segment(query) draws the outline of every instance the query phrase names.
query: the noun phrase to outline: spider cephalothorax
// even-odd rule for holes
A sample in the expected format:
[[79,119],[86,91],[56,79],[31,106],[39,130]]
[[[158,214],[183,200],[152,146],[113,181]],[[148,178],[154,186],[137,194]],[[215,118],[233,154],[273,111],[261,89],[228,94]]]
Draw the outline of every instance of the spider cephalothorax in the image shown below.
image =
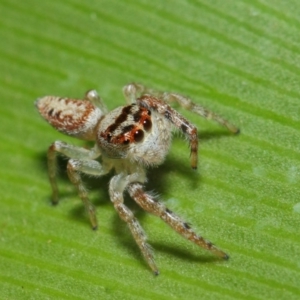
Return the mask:
[[57,141],[50,146],[48,152],[48,159],[49,177],[53,192],[52,203],[58,203],[58,188],[55,180],[56,168],[56,153],[60,153],[69,158],[67,169],[70,180],[75,185],[88,213],[93,228],[97,229],[97,222],[94,207],[89,200],[79,173],[84,173],[95,176],[102,176],[114,168],[115,174],[110,181],[109,192],[111,200],[120,217],[126,222],[145,258],[154,273],[158,275],[158,269],[142,228],[132,212],[124,205],[123,192],[127,190],[130,195],[142,208],[151,213],[158,216],[180,234],[191,241],[227,260],[228,255],[194,232],[188,224],[148,193],[144,192],[143,185],[146,181],[146,166],[158,166],[163,162],[171,144],[172,130],[177,128],[186,136],[190,143],[191,159],[191,167],[197,169],[198,138],[196,127],[170,106],[168,102],[175,102],[203,117],[214,120],[226,127],[233,133],[238,133],[238,129],[223,118],[194,103],[188,98],[175,93],[161,93],[145,87],[139,84],[132,83],[124,87],[123,92],[128,102],[127,106],[120,107],[108,112],[103,102],[94,90],[88,92],[84,100],[48,96],[38,99],[36,105],[41,115],[55,128],[61,132],[81,139],[95,141],[95,146],[89,150]]

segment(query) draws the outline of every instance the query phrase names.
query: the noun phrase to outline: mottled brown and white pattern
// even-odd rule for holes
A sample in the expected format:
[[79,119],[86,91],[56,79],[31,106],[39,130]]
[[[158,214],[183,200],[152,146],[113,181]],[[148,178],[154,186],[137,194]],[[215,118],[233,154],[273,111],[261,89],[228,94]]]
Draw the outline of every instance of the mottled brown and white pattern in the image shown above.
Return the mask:
[[102,111],[98,107],[94,106],[91,102],[77,99],[62,98],[53,96],[46,96],[37,100],[36,105],[41,115],[56,129],[61,132],[81,139],[94,141],[96,137],[95,130],[96,126],[103,115]]
[[168,104],[172,102],[176,102],[185,108],[203,117],[214,120],[233,133],[239,133],[238,128],[219,116],[201,106],[194,103],[188,98],[179,94],[162,92],[147,88],[139,84],[133,83],[123,87],[123,93],[128,103],[109,112],[95,90],[87,92],[83,100],[48,96],[38,99],[35,104],[41,115],[56,129],[65,134],[85,140],[95,141],[95,147],[88,149],[73,146],[60,141],[55,142],[48,148],[48,172],[53,194],[52,199],[53,204],[58,203],[58,190],[55,177],[57,168],[56,155],[59,153],[69,158],[67,169],[70,180],[76,187],[90,219],[93,229],[97,229],[97,222],[95,208],[89,200],[88,195],[81,178],[81,173],[99,177],[113,170],[115,174],[109,182],[109,192],[110,198],[119,216],[128,226],[147,263],[155,274],[159,274],[151,249],[146,240],[146,236],[141,226],[130,210],[124,203],[123,193],[127,190],[131,197],[145,210],[159,217],[181,235],[192,242],[224,259],[228,259],[228,255],[210,242],[194,232],[190,225],[148,193],[144,192],[143,185],[147,181],[145,169],[149,166],[158,166],[163,162],[169,150],[171,144],[173,128],[181,131],[189,141],[191,158],[191,167],[196,170],[198,159],[198,143],[197,128]]

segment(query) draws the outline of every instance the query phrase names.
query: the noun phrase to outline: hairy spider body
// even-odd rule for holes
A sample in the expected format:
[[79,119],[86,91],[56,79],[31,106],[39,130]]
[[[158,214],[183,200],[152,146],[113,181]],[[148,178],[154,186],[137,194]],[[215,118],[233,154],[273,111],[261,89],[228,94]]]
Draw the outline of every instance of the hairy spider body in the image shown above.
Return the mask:
[[103,121],[99,124],[97,138],[97,143],[103,155],[112,158],[120,158],[129,160],[132,163],[136,162],[143,165],[158,165],[163,161],[171,142],[171,133],[168,127],[165,126],[167,122],[166,120],[161,118],[156,112],[152,113],[149,109],[139,106],[136,104],[132,104],[128,106],[116,108],[104,117]]
[[50,146],[48,152],[48,167],[49,177],[53,192],[52,200],[54,204],[58,203],[58,190],[55,178],[56,174],[56,154],[60,153],[69,158],[67,170],[70,181],[75,185],[88,213],[93,229],[97,229],[97,222],[94,207],[88,199],[88,194],[81,179],[80,172],[95,176],[101,176],[114,169],[115,174],[110,181],[109,188],[110,198],[121,219],[126,222],[145,259],[154,273],[158,275],[158,269],[156,265],[150,248],[146,241],[146,237],[142,228],[133,214],[124,203],[123,194],[126,189],[131,197],[145,210],[159,217],[185,238],[227,260],[228,255],[194,232],[188,224],[148,193],[144,192],[143,185],[146,181],[146,167],[159,165],[163,162],[169,150],[171,142],[173,128],[178,129],[189,139],[191,155],[191,167],[197,169],[198,138],[196,127],[171,107],[168,102],[176,101],[183,107],[188,109],[205,118],[213,119],[234,133],[238,133],[238,129],[223,118],[194,103],[188,98],[175,93],[163,93],[147,88],[140,84],[132,83],[122,89],[128,104],[108,112],[103,102],[94,90],[87,92],[84,100],[47,96],[37,100],[36,105],[41,115],[57,130],[70,136],[85,140],[95,141],[95,146],[89,150],[57,141]]

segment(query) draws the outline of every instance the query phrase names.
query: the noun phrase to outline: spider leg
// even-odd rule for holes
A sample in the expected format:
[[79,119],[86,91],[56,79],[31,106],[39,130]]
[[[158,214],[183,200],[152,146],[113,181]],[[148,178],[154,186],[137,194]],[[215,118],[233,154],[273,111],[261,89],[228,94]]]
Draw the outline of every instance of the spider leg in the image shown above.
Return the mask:
[[175,93],[169,93],[165,92],[161,94],[161,98],[165,101],[169,103],[172,102],[177,102],[180,106],[197,114],[209,120],[213,120],[218,123],[222,126],[227,128],[230,131],[235,134],[237,134],[241,131],[238,128],[222,117],[215,113],[198,104],[196,104],[189,98],[185,96]]
[[138,183],[133,183],[128,186],[128,191],[130,195],[144,210],[153,214],[159,217],[169,225],[177,232],[187,239],[191,241],[199,246],[212,252],[218,256],[224,259],[228,259],[229,257],[226,253],[219,249],[215,246],[209,241],[198,235],[192,230],[188,223],[184,222],[180,217],[175,214],[161,203],[155,200],[154,197],[144,192],[142,185]]
[[58,201],[58,190],[56,181],[57,159],[57,153],[65,154],[64,155],[71,158],[68,162],[67,169],[68,175],[71,181],[76,187],[78,191],[79,195],[83,202],[86,210],[88,212],[89,216],[93,229],[97,229],[97,222],[94,207],[88,198],[87,192],[84,186],[81,178],[79,173],[82,172],[90,175],[99,176],[106,174],[110,170],[110,166],[101,167],[100,163],[94,160],[92,160],[100,155],[96,148],[89,150],[82,148],[77,147],[58,141],[56,141],[49,147],[48,152],[48,168],[49,178],[53,193],[52,198],[52,203],[57,205]]
[[127,84],[127,85],[123,87],[123,93],[126,100],[128,104],[135,103],[137,98],[141,96],[146,94],[160,98],[162,98],[163,93],[157,90],[150,88],[138,83],[132,82],[134,83]]
[[160,273],[155,263],[151,248],[146,241],[146,236],[143,229],[136,218],[134,216],[131,210],[124,204],[123,193],[125,188],[132,180],[136,180],[136,178],[132,179],[131,176],[133,175],[125,176],[124,174],[120,174],[113,177],[110,182],[109,189],[110,197],[113,204],[121,219],[126,222],[133,236],[145,259],[148,264],[156,276]]
[[130,83],[123,87],[123,94],[128,104],[136,103],[136,99],[140,96],[145,93],[146,90],[148,90],[144,85],[136,83]]
[[96,107],[100,108],[104,115],[108,113],[108,110],[106,106],[96,90],[90,90],[86,92],[84,99],[89,101],[95,105]]
[[144,95],[139,98],[136,101],[137,104],[146,108],[155,110],[157,112],[162,115],[167,119],[177,128],[183,132],[185,136],[189,139],[190,146],[191,162],[191,167],[196,170],[198,162],[198,141],[197,128],[192,124],[185,118],[175,110],[171,106],[155,97],[148,95]]
[[240,130],[235,126],[222,117],[215,113],[198,104],[196,104],[189,98],[180,94],[169,92],[163,92],[149,88],[141,84],[134,83],[130,83],[123,88],[123,93],[125,97],[129,103],[134,103],[138,97],[147,94],[158,98],[168,103],[176,102],[182,107],[195,113],[200,116],[210,120],[210,119],[215,121],[221,125],[225,127],[234,134],[238,134]]
[[79,195],[82,201],[89,216],[92,227],[94,230],[97,229],[97,222],[94,204],[93,206],[88,197],[88,193],[84,186],[83,182],[80,175],[80,172],[87,174],[96,176],[100,176],[108,173],[110,169],[103,168],[99,162],[94,160],[86,161],[82,160],[70,159],[67,165],[67,171],[70,181],[76,186]]

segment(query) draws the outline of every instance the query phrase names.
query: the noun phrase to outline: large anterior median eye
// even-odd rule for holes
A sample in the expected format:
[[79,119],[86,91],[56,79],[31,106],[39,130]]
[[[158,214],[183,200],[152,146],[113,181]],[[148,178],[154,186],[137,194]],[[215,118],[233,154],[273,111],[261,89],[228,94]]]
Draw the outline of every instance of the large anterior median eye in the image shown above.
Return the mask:
[[139,142],[142,141],[143,137],[144,137],[144,133],[143,130],[138,130],[134,132],[134,140],[135,142]]
[[151,129],[152,125],[152,123],[150,119],[145,119],[143,122],[143,126],[146,131],[149,131]]

